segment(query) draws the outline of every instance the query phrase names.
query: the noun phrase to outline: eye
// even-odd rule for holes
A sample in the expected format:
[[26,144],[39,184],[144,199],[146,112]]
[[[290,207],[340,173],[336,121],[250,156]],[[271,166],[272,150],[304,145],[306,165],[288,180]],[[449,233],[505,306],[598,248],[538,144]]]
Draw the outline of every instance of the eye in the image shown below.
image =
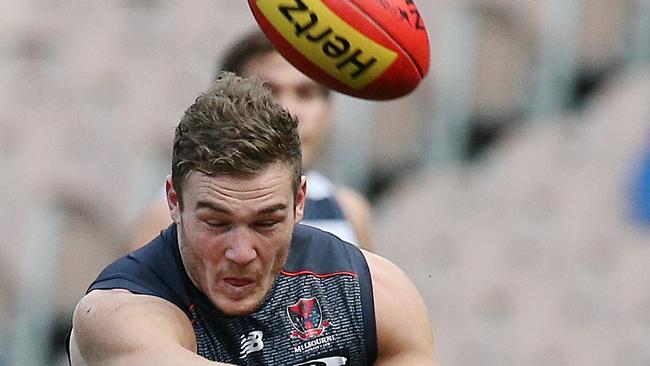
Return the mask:
[[299,99],[304,100],[310,100],[318,98],[324,95],[324,93],[322,89],[319,85],[315,84],[306,84],[301,86],[297,88],[296,93]]
[[264,220],[262,221],[258,221],[254,222],[254,226],[261,229],[270,229],[274,227],[278,222],[274,220]]
[[224,221],[220,221],[206,220],[205,223],[207,225],[211,228],[216,229],[227,229],[230,225],[230,223]]
[[279,94],[279,90],[277,86],[277,85],[274,84],[269,82],[264,82],[264,84],[263,85],[271,92],[275,99],[276,98],[277,98]]

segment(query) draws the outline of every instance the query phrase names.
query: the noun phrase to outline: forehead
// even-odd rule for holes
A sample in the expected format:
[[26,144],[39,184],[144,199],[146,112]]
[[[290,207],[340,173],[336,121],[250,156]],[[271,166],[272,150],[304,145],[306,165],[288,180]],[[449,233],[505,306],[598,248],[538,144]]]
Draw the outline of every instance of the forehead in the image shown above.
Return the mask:
[[250,76],[255,76],[265,81],[278,85],[319,85],[313,80],[302,73],[292,65],[277,52],[271,52],[256,57],[245,63],[242,69],[243,74]]
[[192,171],[184,183],[183,197],[186,202],[205,200],[240,201],[291,200],[293,196],[292,182],[293,183],[292,171],[287,163],[276,162],[254,175],[226,175],[212,176],[199,171]]

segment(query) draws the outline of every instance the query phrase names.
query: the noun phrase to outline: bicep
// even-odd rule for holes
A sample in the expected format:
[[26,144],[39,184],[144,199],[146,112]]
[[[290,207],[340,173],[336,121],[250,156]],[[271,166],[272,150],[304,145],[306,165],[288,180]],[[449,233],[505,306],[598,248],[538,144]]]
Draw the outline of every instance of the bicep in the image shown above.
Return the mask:
[[378,353],[375,365],[423,365],[432,366],[436,364],[433,348],[433,339],[431,327],[426,308],[421,296],[413,284],[399,268],[390,262],[378,256],[365,252],[372,275],[378,343]]
[[162,299],[145,295],[136,295],[124,290],[96,290],[85,296],[78,305],[73,316],[73,333],[71,339],[71,348],[73,359],[82,362],[73,362],[74,366],[88,364],[117,365],[133,365],[145,363],[161,365],[177,363],[181,360],[185,364],[212,364],[194,353],[196,345],[191,323],[182,311],[172,304]]
[[81,355],[78,347],[73,328],[69,341],[69,356],[70,362],[72,366],[87,366],[86,362]]

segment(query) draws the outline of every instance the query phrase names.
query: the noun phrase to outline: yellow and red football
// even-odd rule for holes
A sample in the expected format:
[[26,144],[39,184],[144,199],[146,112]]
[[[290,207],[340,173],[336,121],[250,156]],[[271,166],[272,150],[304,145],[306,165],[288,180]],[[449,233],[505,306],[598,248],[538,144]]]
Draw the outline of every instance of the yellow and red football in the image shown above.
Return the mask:
[[373,100],[395,99],[413,91],[429,71],[429,41],[425,25],[413,0],[247,0],[258,25],[280,53],[291,63],[305,74],[332,89],[352,96]]

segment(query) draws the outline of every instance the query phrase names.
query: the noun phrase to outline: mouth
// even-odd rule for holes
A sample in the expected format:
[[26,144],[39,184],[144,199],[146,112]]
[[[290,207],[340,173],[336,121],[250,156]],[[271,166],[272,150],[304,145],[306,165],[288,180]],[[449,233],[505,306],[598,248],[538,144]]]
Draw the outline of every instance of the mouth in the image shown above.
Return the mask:
[[222,280],[231,288],[237,290],[242,290],[250,286],[254,283],[254,280],[250,278],[244,277],[227,277]]

